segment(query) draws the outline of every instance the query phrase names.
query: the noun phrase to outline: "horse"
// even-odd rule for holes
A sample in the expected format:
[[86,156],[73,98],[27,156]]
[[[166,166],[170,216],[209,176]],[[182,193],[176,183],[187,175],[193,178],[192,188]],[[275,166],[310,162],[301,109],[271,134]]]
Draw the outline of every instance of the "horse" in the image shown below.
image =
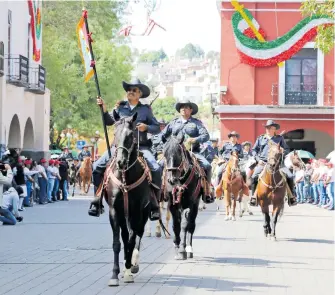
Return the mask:
[[185,260],[188,258],[193,258],[193,236],[196,225],[196,219],[199,207],[200,196],[204,194],[204,189],[205,185],[200,166],[192,153],[188,151],[184,145],[184,136],[181,131],[177,136],[171,136],[164,146],[163,153],[165,161],[163,185],[163,193],[168,202],[168,206],[172,216],[173,222],[175,257],[176,260]]
[[[282,159],[284,150],[280,146],[280,144],[270,143],[270,147],[267,162],[263,170],[259,176],[258,183],[256,189],[256,195],[261,208],[261,210],[264,216],[264,231],[265,237],[270,237],[274,240],[276,240],[276,225],[279,217],[283,214],[285,198],[287,187],[286,178],[280,170],[280,166]],[[273,207],[272,212],[272,220],[270,225],[269,207],[272,203]]]
[[[86,194],[88,193],[91,182],[92,176],[92,165],[91,158],[89,157],[85,157],[79,170],[79,186],[81,190],[81,194]],[[87,184],[87,188],[85,191],[86,186]]]
[[[166,219],[165,228],[169,228],[169,224],[171,217],[171,213],[166,206],[165,208],[164,206],[165,202],[163,201],[159,202],[160,208],[161,217],[164,209],[166,210],[166,214],[165,221]],[[155,231],[155,235],[158,239],[159,238],[162,236],[162,228],[160,222],[161,221],[156,221]],[[146,235],[147,237],[151,237],[151,223],[149,222],[147,222],[146,227]],[[171,237],[169,236],[171,235],[167,234],[165,235],[167,239]]]
[[150,198],[154,197],[151,187],[151,172],[136,143],[135,123],[137,116],[137,112],[132,116],[123,118],[115,124],[115,130],[114,141],[115,153],[112,159],[108,162],[103,181],[97,191],[97,196],[101,192],[109,207],[109,219],[111,227],[113,231],[113,241],[114,263],[112,276],[108,283],[109,286],[119,286],[119,280],[118,276],[120,272],[119,259],[119,254],[121,250],[120,233],[122,238],[124,247],[125,267],[123,278],[125,283],[134,283],[134,276],[139,270],[140,244],[144,233],[146,223],[149,217],[150,209]]
[[[235,214],[236,202],[239,197],[239,203],[244,195],[249,196],[249,189],[246,185],[243,178],[240,170],[239,169],[239,160],[237,152],[233,151],[227,164],[221,180],[219,185],[216,190],[216,195],[221,196],[223,192],[225,199],[226,215],[225,220],[231,220],[236,221]],[[233,197],[233,206],[232,213],[230,213],[231,203]],[[242,215],[242,210],[240,205],[240,218]]]

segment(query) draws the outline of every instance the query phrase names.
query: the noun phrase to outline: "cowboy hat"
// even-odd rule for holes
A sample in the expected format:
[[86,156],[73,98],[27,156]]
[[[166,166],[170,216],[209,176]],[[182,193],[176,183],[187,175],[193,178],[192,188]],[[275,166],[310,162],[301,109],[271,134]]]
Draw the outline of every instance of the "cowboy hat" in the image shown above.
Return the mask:
[[236,136],[238,138],[241,136],[235,131],[233,131],[228,134],[228,138],[233,137],[231,136]]
[[168,123],[164,121],[166,120],[162,119],[157,122],[161,125],[167,125]]
[[141,83],[141,82],[138,78],[134,78],[131,80],[132,81],[128,83],[124,81],[122,82],[124,90],[127,92],[132,88],[136,87],[137,88],[141,91],[142,94],[140,98],[146,98],[150,95],[150,91],[149,87]]
[[280,129],[280,125],[274,121],[272,120],[267,120],[266,125],[265,123],[264,127],[268,127],[272,126],[276,127],[277,130]]
[[249,145],[250,145],[251,147],[252,143],[248,141],[246,141],[242,143],[242,146]]
[[210,141],[213,142],[218,142],[218,139],[216,138],[211,138]]
[[190,107],[192,110],[192,115],[194,115],[198,112],[198,108],[197,104],[194,103],[187,99],[183,100],[182,100],[177,103],[176,102],[175,108],[180,114],[180,111],[181,107],[186,105]]

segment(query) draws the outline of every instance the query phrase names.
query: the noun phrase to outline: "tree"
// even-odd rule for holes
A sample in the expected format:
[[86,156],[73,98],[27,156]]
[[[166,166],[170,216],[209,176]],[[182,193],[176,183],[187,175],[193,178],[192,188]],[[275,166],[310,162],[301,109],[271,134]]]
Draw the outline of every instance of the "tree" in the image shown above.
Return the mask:
[[206,58],[209,59],[216,60],[214,59],[219,60],[220,58],[220,53],[216,51],[210,50],[212,51],[210,51],[206,54]]
[[187,58],[191,60],[195,58],[199,58],[203,56],[204,56],[204,51],[199,45],[195,45],[191,43],[188,43],[186,46],[181,49],[176,51],[178,52],[175,54],[178,55],[183,58]]
[[168,98],[161,99],[157,99],[152,105],[152,109],[154,114],[158,121],[163,119],[166,121],[170,121],[176,117],[178,113],[175,109],[175,107],[176,99],[172,97],[166,97]]
[[[75,29],[81,15],[82,2],[62,1],[43,1],[43,64],[47,71],[47,87],[51,92],[51,105],[50,138],[51,144],[59,141],[60,131],[71,125],[79,134],[89,136],[96,130],[102,131],[100,112],[95,103],[96,91],[93,79],[86,84],[83,77],[84,69],[80,57]],[[113,36],[113,32],[117,31],[120,25],[117,16],[123,7],[121,2],[113,1],[91,1],[85,3],[89,13],[90,30],[94,33],[93,38],[95,42],[93,44],[101,91],[104,99],[108,104],[113,105],[115,101],[120,99],[124,93],[122,86],[122,80],[129,80],[132,68],[130,54],[130,49],[126,46],[116,46],[110,41]]]
[[163,49],[161,49],[157,51],[151,51],[143,53],[140,55],[139,60],[141,62],[150,62],[154,64],[158,64],[161,61],[166,59],[168,57]]
[[[315,0],[307,0],[309,1],[304,1],[301,7],[303,16],[312,16],[317,15],[321,16],[323,15],[328,17],[334,19],[335,15],[334,11],[334,0],[326,0],[320,3],[319,1]],[[334,45],[334,37],[335,39],[334,30],[334,26],[320,26],[316,29],[318,33],[315,40],[316,42],[316,46],[325,53],[329,53],[333,49]]]

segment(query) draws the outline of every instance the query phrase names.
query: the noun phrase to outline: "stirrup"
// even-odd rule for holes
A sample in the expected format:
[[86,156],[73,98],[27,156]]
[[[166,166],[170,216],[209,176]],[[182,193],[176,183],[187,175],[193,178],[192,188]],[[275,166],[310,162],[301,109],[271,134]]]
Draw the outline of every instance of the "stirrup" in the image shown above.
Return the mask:
[[97,205],[98,204],[96,204],[92,202],[90,205],[90,207],[88,211],[88,213],[89,215],[94,217],[98,217],[102,214],[104,213],[104,207],[101,203],[100,207],[100,211],[99,209]]
[[288,198],[288,204],[291,208],[291,206],[296,206],[298,203],[296,199],[297,198],[291,197],[293,198]]
[[257,198],[256,198],[252,196],[250,199],[249,205],[252,206],[256,207],[257,206],[258,206],[257,202]]
[[159,207],[157,210],[151,210],[150,212],[149,219],[152,221],[156,221],[160,219],[161,218],[160,213]]

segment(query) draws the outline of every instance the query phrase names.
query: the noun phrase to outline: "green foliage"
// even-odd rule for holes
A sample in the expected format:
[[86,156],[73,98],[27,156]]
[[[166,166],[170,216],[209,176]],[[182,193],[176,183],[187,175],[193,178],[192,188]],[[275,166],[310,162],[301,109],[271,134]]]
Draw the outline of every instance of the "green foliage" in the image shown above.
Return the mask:
[[176,99],[172,97],[166,97],[168,98],[161,99],[157,99],[152,105],[153,113],[157,120],[161,120],[163,119],[166,121],[170,121],[179,115],[175,109],[175,107]]
[[[54,140],[53,133],[59,133],[70,124],[80,135],[91,136],[96,129],[102,131],[102,127],[100,111],[95,102],[97,94],[93,77],[88,83],[84,83],[84,68],[81,61],[76,34],[76,26],[81,16],[83,1],[43,1],[43,64],[47,71],[47,87],[51,92],[51,144]],[[122,80],[128,80],[132,69],[130,49],[126,46],[117,47],[110,41],[120,25],[116,14],[121,11],[123,7],[121,2],[111,1],[84,1],[84,5],[88,11],[90,30],[93,34],[94,41],[93,46],[101,92],[105,101],[111,106],[124,95]]]
[[187,58],[191,60],[195,58],[199,58],[205,55],[204,51],[199,45],[195,45],[191,43],[188,43],[185,47],[177,51],[181,58]]
[[216,51],[210,50],[212,51],[210,51],[206,54],[206,58],[209,59],[216,60],[214,59],[219,60],[220,58],[220,53]]
[[[303,2],[301,8],[303,16],[323,15],[333,19],[335,18],[334,0],[326,0],[321,3],[316,0],[309,0]],[[318,33],[316,39],[316,47],[320,49],[325,53],[329,53],[333,49],[334,45],[334,26],[318,26]]]
[[161,61],[166,59],[167,57],[167,56],[163,49],[161,49],[157,51],[151,51],[143,53],[140,55],[139,60],[141,62],[152,62],[153,64],[157,64]]

